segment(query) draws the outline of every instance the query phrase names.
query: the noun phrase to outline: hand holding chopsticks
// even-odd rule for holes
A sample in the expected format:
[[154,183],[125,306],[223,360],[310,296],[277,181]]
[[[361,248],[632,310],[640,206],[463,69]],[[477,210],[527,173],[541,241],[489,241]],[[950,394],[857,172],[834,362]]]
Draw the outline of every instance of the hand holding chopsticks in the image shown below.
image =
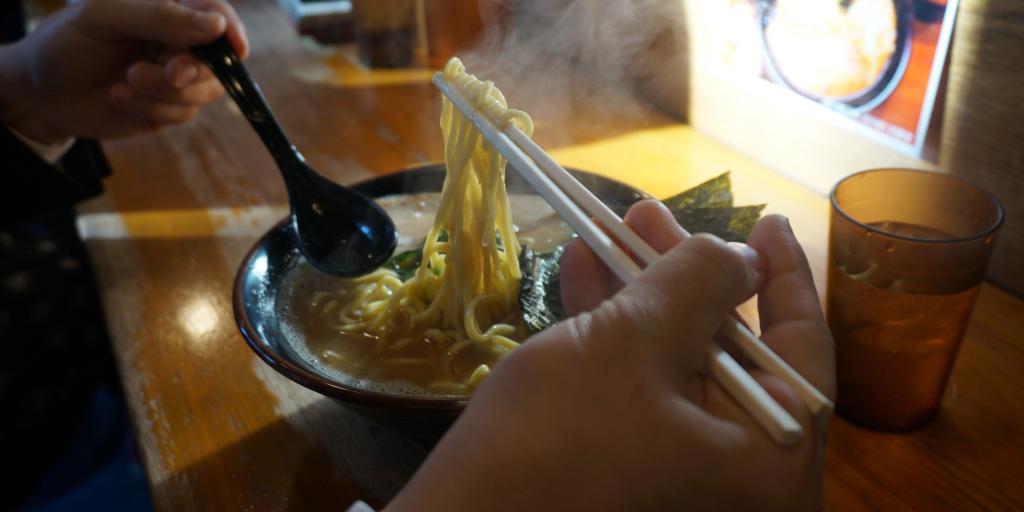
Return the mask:
[[[459,91],[437,74],[433,82],[449,99],[480,131],[486,140],[507,158],[509,163],[565,220],[621,281],[629,283],[641,272],[640,266],[620,247],[619,242],[629,249],[645,267],[655,261],[660,255],[634,232],[612,211],[570,175],[518,128],[510,124],[500,128],[468,102]],[[802,430],[798,422],[769,395],[731,356],[716,345],[708,348],[708,365],[711,375],[781,444],[793,444],[801,438]],[[816,416],[827,414],[834,407],[830,401],[738,321],[730,318],[720,331],[720,335],[728,339],[758,366],[789,384]],[[608,232],[603,231],[592,220],[593,216]]]

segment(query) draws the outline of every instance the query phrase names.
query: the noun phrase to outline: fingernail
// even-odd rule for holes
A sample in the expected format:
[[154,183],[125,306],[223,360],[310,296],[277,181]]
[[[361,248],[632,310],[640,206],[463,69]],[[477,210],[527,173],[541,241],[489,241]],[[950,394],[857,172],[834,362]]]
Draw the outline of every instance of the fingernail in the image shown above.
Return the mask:
[[206,33],[221,32],[226,24],[226,19],[220,13],[204,12],[198,12],[193,14],[192,23],[193,28],[199,31]]
[[175,86],[180,87],[185,86],[195,80],[198,75],[198,69],[193,65],[187,64],[180,67],[175,80]]
[[649,199],[644,201],[649,201],[657,206],[657,208],[671,215],[671,211],[665,203],[659,200],[655,199]]
[[729,242],[728,246],[740,254],[750,267],[755,270],[758,274],[763,274],[766,269],[764,261],[761,257],[758,252],[746,244],[738,242]]

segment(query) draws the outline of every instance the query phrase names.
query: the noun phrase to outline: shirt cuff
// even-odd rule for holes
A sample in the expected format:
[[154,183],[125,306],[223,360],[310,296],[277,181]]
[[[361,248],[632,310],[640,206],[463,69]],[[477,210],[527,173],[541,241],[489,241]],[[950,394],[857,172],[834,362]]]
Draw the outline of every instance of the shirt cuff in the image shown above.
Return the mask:
[[8,130],[16,137],[37,154],[42,159],[52,165],[56,164],[60,161],[76,142],[76,138],[69,138],[64,141],[52,144],[46,144],[38,142],[27,137],[20,133],[12,127],[8,126]]

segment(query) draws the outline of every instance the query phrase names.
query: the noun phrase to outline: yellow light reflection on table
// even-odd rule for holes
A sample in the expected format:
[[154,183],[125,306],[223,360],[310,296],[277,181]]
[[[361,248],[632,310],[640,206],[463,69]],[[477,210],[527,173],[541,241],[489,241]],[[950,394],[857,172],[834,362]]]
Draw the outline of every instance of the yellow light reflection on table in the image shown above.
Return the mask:
[[184,304],[179,310],[178,318],[184,330],[188,333],[196,340],[201,340],[213,333],[218,326],[219,316],[217,311],[206,295],[198,295],[190,301]]

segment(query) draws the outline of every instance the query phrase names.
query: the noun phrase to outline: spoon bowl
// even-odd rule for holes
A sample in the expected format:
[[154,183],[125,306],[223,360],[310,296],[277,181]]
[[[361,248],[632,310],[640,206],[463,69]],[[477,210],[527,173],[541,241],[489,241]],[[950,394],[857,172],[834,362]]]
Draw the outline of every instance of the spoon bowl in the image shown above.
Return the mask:
[[342,277],[353,277],[364,274],[381,266],[392,254],[398,242],[394,225],[387,213],[374,202],[356,191],[336,184],[324,178],[303,163],[307,171],[303,175],[309,183],[300,187],[289,187],[292,227],[297,233],[303,255],[320,271]]
[[250,123],[272,155],[285,182],[291,208],[290,225],[297,235],[299,249],[310,263],[322,272],[341,277],[354,277],[368,273],[383,264],[392,254],[397,243],[396,227],[386,212],[370,198],[358,192],[330,181],[311,168],[283,131],[257,85],[225,36],[212,42],[192,48],[192,53],[209,67]]

